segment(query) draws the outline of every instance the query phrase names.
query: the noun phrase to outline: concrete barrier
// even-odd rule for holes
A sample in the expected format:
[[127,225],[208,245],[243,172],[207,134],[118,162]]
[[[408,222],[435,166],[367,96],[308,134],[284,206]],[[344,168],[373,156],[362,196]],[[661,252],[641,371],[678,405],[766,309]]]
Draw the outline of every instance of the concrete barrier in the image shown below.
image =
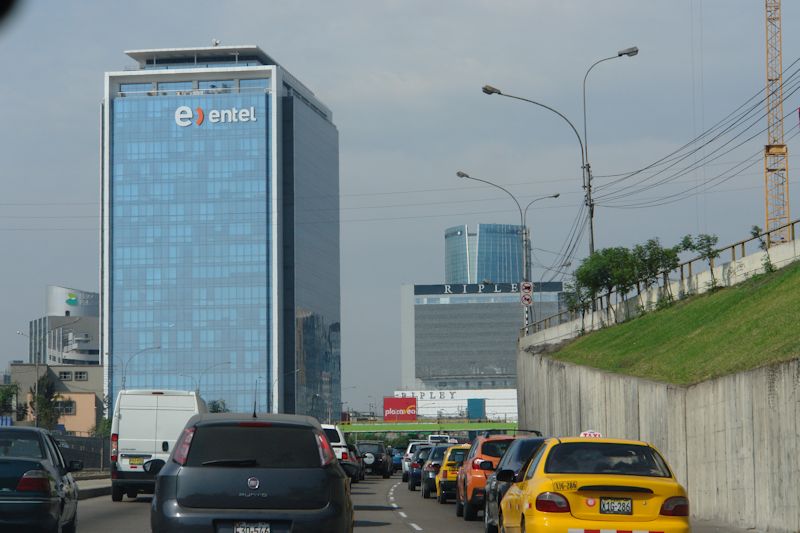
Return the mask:
[[683,387],[615,374],[551,359],[545,355],[532,353],[530,339],[522,338],[518,355],[518,395],[520,427],[540,429],[547,435],[576,435],[582,430],[593,429],[611,437],[638,439],[653,443],[664,455],[689,493],[693,518],[727,523],[734,527],[782,533],[797,533],[800,529],[800,359],[711,380],[687,387]]

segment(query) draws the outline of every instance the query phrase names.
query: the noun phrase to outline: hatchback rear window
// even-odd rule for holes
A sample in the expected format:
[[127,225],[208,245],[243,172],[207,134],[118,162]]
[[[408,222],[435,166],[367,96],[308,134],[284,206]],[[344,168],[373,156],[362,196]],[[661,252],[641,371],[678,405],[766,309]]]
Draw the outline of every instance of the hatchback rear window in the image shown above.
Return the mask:
[[545,466],[545,473],[596,474],[613,474],[658,477],[670,477],[670,472],[666,464],[657,452],[648,446],[628,444],[586,442],[561,443],[553,447],[549,454]]
[[201,426],[197,428],[190,447],[186,465],[212,467],[309,468],[320,466],[320,455],[314,432],[309,428],[277,427],[248,427],[247,426]]
[[384,450],[383,445],[374,443],[359,443],[359,447],[362,453],[383,454]]
[[507,440],[493,440],[484,442],[481,449],[481,454],[486,456],[498,458],[502,457],[512,442],[514,440],[511,439]]
[[0,457],[18,457],[42,459],[44,456],[41,440],[35,432],[31,432],[14,430],[0,430]]
[[341,441],[339,434],[337,430],[333,428],[324,429],[325,434],[329,441],[329,442],[333,444],[340,443]]

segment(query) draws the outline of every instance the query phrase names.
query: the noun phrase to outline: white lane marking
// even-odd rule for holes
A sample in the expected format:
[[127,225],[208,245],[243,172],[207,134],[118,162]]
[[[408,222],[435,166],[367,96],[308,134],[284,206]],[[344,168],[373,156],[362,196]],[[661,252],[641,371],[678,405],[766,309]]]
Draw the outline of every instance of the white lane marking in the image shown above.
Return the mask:
[[398,504],[394,503],[392,503],[391,506],[395,509],[399,508]]
[[394,496],[390,496],[389,498],[392,502],[393,501],[395,500]]
[[401,511],[398,511],[398,514],[403,518],[407,518],[407,514]]
[[423,528],[414,523],[409,523],[410,526],[417,531],[423,531]]

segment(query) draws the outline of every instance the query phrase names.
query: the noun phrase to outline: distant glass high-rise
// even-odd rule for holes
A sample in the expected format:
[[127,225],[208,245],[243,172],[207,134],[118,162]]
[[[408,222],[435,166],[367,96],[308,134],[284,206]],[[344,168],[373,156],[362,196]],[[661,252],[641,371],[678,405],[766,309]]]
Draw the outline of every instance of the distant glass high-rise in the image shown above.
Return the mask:
[[340,317],[338,132],[329,109],[295,78],[257,46],[217,46],[202,48],[157,49],[126,52],[138,65],[134,68],[106,73],[103,115],[102,344],[107,394],[112,402],[120,388],[199,389],[205,400],[224,400],[229,409],[240,412],[254,409],[314,415],[322,420],[337,419],[340,411]]
[[505,224],[478,224],[477,229],[472,233],[467,225],[448,228],[445,232],[445,283],[460,283],[464,284],[488,282],[493,283],[516,283],[523,279],[522,226]]

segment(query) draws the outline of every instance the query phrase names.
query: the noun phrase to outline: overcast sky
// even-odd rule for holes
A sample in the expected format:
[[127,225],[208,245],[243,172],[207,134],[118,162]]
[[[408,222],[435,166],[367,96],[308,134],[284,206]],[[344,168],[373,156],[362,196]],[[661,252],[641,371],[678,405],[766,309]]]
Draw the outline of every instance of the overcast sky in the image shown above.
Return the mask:
[[[579,149],[575,136],[558,116],[531,105],[480,92],[485,83],[559,109],[581,129],[581,82],[589,64],[636,44],[640,55],[606,62],[591,72],[588,95],[590,159],[600,187],[612,180],[600,176],[638,169],[672,152],[738,107],[764,87],[764,2],[751,0],[644,0],[327,1],[141,1],[135,2],[28,0],[0,28],[0,156],[3,193],[0,203],[0,280],[0,366],[13,359],[27,359],[26,339],[14,334],[44,312],[45,285],[58,284],[97,292],[99,272],[98,253],[100,110],[104,72],[134,65],[123,50],[147,48],[205,46],[215,37],[225,45],[260,45],[331,108],[340,134],[343,400],[362,408],[399,386],[399,285],[443,282],[444,228],[457,224],[519,221],[513,203],[499,191],[458,180],[456,169],[505,185],[524,200],[560,191],[560,199],[541,203],[529,214],[536,264],[555,265],[582,200]],[[638,209],[597,207],[596,246],[632,245],[654,236],[671,245],[687,233],[709,232],[719,235],[721,244],[746,238],[753,223],[763,225],[763,174],[759,163],[711,190],[668,205]],[[700,184],[757,154],[767,137],[763,133],[741,147],[666,186],[616,200],[618,207],[659,199]],[[784,67],[799,57],[797,29],[800,5],[784,1]],[[629,194],[652,170],[608,189]],[[787,138],[798,129],[797,113],[786,119]],[[797,97],[787,97],[786,114],[799,106]],[[588,244],[584,239],[573,262],[587,254]],[[717,146],[710,145],[691,157],[698,160]],[[793,205],[797,205],[797,179],[791,180]],[[535,267],[535,277],[549,279],[547,272]],[[787,141],[793,154],[798,143]]]

